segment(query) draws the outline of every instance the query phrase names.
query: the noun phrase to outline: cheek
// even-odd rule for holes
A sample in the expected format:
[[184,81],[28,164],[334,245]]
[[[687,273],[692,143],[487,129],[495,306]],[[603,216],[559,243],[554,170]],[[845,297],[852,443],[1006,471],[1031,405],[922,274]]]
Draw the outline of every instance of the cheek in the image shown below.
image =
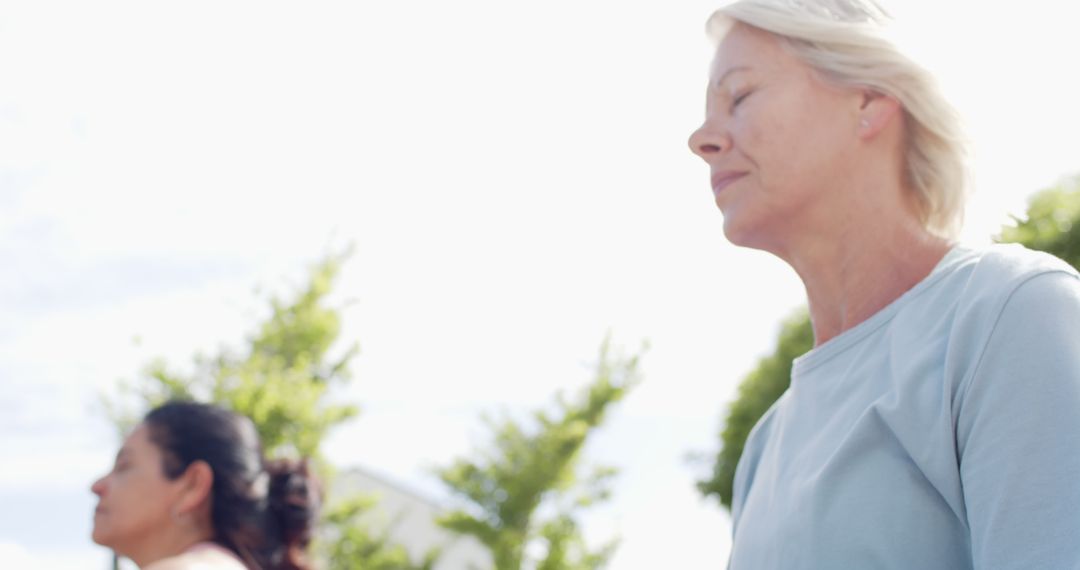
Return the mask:
[[766,109],[754,109],[754,113],[734,125],[732,130],[736,149],[754,165],[758,180],[765,194],[783,194],[786,202],[805,192],[813,193],[814,180],[831,179],[838,161],[836,155],[842,144],[836,122],[806,111],[806,106],[792,101],[786,101],[782,104],[773,105]]
[[735,149],[744,156],[754,165],[766,171],[784,165],[791,158],[791,154],[796,148],[798,140],[797,133],[792,130],[788,122],[765,109],[747,109],[746,114],[733,123],[731,130]]
[[168,523],[168,513],[162,513],[154,509],[156,501],[145,498],[140,501],[111,508],[103,515],[95,518],[91,538],[96,543],[114,550],[126,556],[145,542],[150,537],[161,533]]
[[152,481],[147,481],[135,473],[114,478],[107,488],[107,499],[102,501],[103,514],[95,517],[94,539],[98,540],[100,534],[101,538],[117,542],[122,542],[146,529],[155,528],[169,515],[161,500],[161,489],[156,489]]

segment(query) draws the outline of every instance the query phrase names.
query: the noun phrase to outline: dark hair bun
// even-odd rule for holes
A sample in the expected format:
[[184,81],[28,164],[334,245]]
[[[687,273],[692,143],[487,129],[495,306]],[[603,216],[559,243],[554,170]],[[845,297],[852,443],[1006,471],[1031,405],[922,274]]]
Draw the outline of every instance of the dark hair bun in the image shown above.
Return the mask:
[[268,501],[270,532],[279,537],[281,548],[277,553],[281,557],[280,568],[297,570],[309,568],[303,554],[311,540],[313,531],[316,524],[321,503],[321,487],[316,477],[312,473],[308,460],[279,459],[267,461],[266,468],[269,478]]

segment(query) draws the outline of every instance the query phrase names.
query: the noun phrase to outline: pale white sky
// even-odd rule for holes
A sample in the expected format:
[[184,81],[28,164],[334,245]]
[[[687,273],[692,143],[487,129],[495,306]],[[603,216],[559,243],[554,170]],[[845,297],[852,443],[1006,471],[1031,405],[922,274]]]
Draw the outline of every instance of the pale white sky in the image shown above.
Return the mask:
[[[591,535],[622,534],[613,570],[723,567],[729,545],[727,517],[716,504],[699,501],[687,453],[713,450],[722,411],[737,382],[772,345],[779,320],[801,302],[801,287],[787,268],[766,255],[727,245],[701,163],[686,150],[685,139],[700,120],[709,49],[702,27],[715,2],[518,1],[406,2],[184,2],[4,2],[0,34],[0,379],[7,395],[0,403],[0,505],[0,558],[31,568],[106,567],[106,553],[87,539],[93,501],[87,486],[109,463],[117,442],[95,408],[95,397],[157,355],[179,364],[224,342],[236,343],[265,310],[251,291],[282,291],[302,280],[306,265],[330,250],[356,243],[335,297],[347,302],[345,339],[362,343],[353,389],[341,397],[363,404],[363,416],[333,436],[326,450],[338,465],[362,465],[438,499],[442,491],[426,468],[447,463],[482,441],[481,412],[519,411],[547,404],[556,390],[582,386],[605,333],[628,352],[647,339],[643,384],[620,406],[589,449],[587,459],[621,467],[613,502],[589,518]],[[981,242],[1033,192],[1080,168],[1080,109],[1072,8],[1045,0],[1026,3],[1022,14],[976,2],[938,4],[923,0],[898,6],[898,16],[916,25],[915,47],[932,62],[970,120],[977,151],[978,187],[966,237]]]

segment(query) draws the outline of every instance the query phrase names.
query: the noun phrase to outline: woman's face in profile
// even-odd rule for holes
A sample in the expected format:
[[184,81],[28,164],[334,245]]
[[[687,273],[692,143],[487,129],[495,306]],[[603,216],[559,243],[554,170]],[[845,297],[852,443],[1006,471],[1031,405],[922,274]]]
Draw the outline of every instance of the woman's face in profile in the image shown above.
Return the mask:
[[714,59],[706,101],[706,119],[690,139],[691,149],[709,164],[715,202],[724,215],[724,233],[733,244],[775,251],[784,247],[784,241],[812,234],[814,225],[844,215],[844,200],[831,199],[830,192],[841,181],[856,139],[860,93],[838,88],[825,84],[812,69],[784,48],[777,36],[737,23],[719,45]]
[[126,439],[117,455],[113,469],[93,484],[90,490],[100,498],[94,513],[92,538],[95,542],[121,552],[130,552],[133,546],[171,524],[172,514],[170,510],[180,485],[180,481],[169,481],[164,475],[161,450],[149,438],[146,425],[139,425]]

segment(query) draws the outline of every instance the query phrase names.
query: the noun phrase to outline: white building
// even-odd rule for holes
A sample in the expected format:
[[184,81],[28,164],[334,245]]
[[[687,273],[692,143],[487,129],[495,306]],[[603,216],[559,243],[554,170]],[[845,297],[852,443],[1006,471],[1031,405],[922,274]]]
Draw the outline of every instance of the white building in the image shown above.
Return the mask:
[[386,529],[390,542],[404,546],[414,561],[420,561],[431,548],[439,548],[441,553],[434,570],[491,570],[493,566],[491,555],[485,546],[471,536],[464,536],[449,532],[436,524],[436,519],[447,510],[431,500],[375,474],[360,468],[351,468],[338,473],[335,478],[330,501],[335,496],[370,495],[378,502],[363,518],[376,530]]

